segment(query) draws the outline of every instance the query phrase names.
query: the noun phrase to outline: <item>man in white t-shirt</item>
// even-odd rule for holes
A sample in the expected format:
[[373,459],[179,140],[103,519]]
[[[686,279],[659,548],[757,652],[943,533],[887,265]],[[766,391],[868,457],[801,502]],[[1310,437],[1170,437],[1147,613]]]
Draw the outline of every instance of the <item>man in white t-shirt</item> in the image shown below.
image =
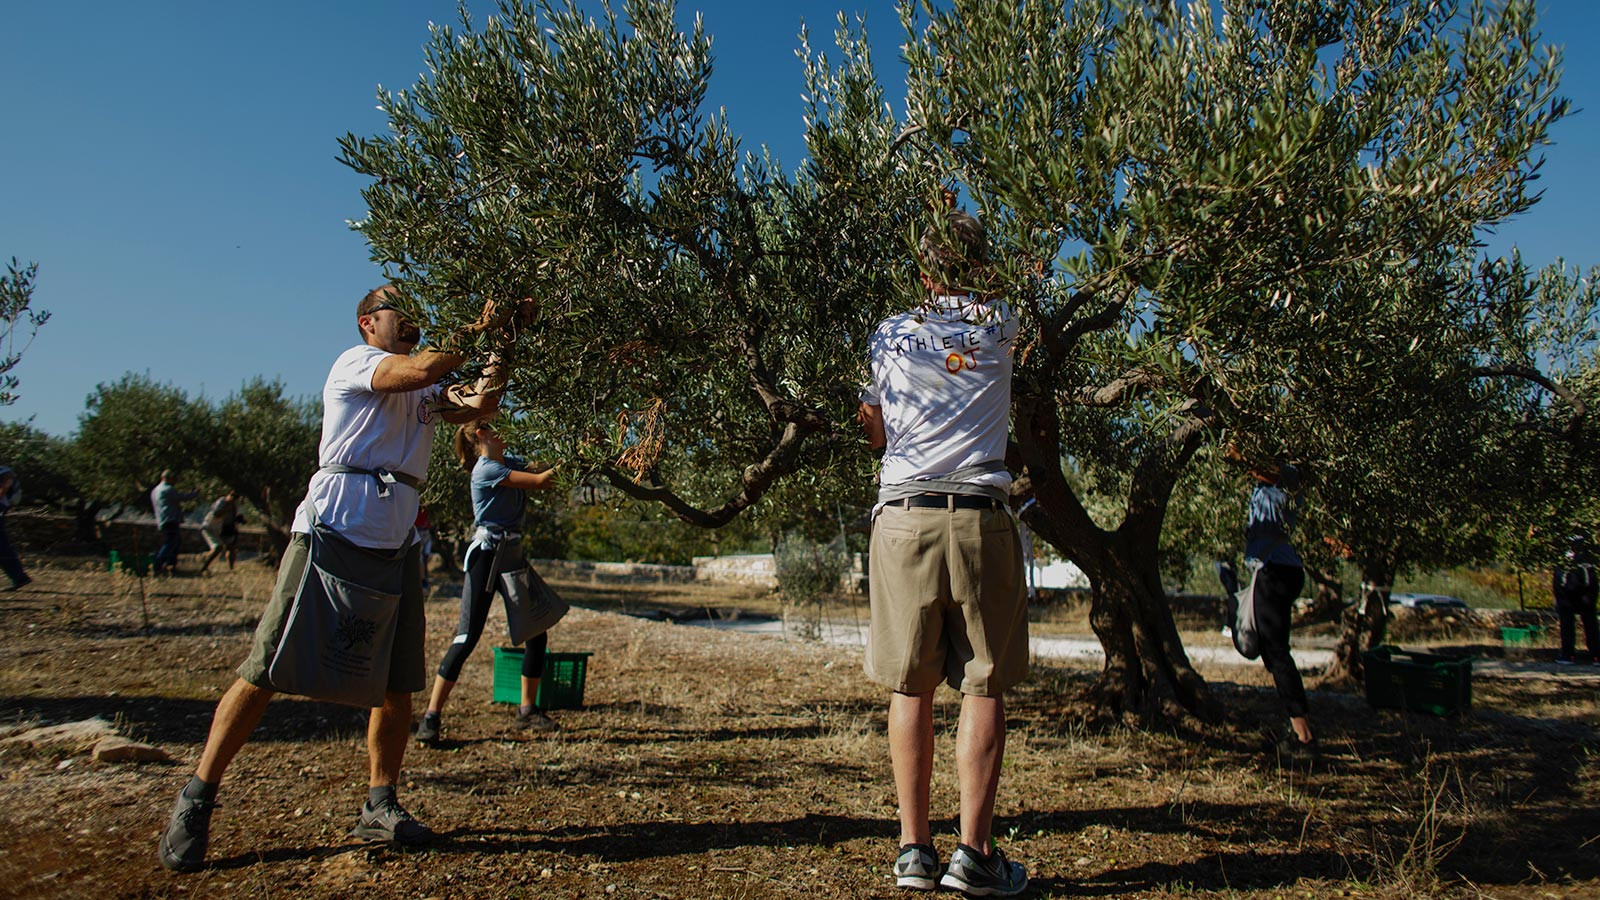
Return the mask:
[[[923,280],[931,299],[916,310],[887,318],[870,339],[872,384],[863,392],[860,417],[873,447],[885,447],[869,557],[871,621],[865,667],[869,677],[890,689],[889,744],[897,791],[901,833],[894,871],[898,886],[931,891],[939,885],[978,896],[1012,896],[1027,888],[1026,872],[992,844],[991,828],[1005,739],[1003,692],[1026,676],[1028,664],[1027,612],[1020,539],[1008,508],[1009,474],[1003,463],[1009,428],[1012,366],[1017,324],[1009,304],[982,299],[967,288],[978,280],[987,256],[987,236],[976,218],[954,210],[922,239]],[[960,793],[960,840],[941,878],[929,820],[934,691],[942,680],[963,694],[956,751]]]
[[[354,832],[359,837],[408,845],[427,842],[434,834],[401,807],[394,792],[409,737],[411,694],[425,688],[424,624],[417,552],[413,530],[436,421],[462,423],[492,415],[498,408],[497,366],[492,363],[477,384],[440,388],[437,383],[465,361],[462,355],[430,348],[415,353],[421,331],[403,317],[395,289],[386,285],[367,294],[357,306],[357,322],[363,342],[337,357],[323,390],[323,425],[319,464],[292,525],[293,539],[281,562],[276,587],[260,622],[248,657],[238,670],[238,678],[220,701],[196,773],[179,796],[158,850],[162,864],[179,872],[203,868],[216,792],[226,767],[248,739],[276,690],[268,674],[309,558],[310,534],[315,524],[332,532],[332,539],[392,557],[400,597],[384,705],[371,711],[368,730],[369,794]],[[504,319],[490,302],[468,333],[497,329]]]

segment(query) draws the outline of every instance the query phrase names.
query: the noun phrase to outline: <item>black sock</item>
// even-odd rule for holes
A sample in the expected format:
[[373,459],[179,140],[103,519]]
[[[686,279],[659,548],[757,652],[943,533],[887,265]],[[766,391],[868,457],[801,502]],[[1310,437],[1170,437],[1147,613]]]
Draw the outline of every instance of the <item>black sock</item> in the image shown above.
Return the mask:
[[375,786],[369,787],[369,792],[368,805],[375,808],[386,799],[392,801],[397,799],[396,787],[392,785],[385,785],[383,786]]
[[209,801],[214,801],[219,784],[205,782],[197,776],[193,776],[190,781],[182,790],[183,796],[189,799],[201,799]]
[[437,723],[441,718],[441,712],[433,711],[425,711],[423,718],[427,720],[431,720]]

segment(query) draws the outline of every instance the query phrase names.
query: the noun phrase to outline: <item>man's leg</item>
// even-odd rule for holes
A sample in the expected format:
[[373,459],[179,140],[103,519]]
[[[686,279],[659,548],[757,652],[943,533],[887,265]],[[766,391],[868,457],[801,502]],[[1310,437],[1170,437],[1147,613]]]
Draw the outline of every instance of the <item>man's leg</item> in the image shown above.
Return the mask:
[[957,739],[957,765],[960,793],[960,842],[987,854],[992,852],[991,839],[993,815],[1005,744],[1006,727],[1003,697],[988,697],[966,694],[962,699]]
[[365,840],[384,841],[403,846],[422,845],[436,837],[431,829],[413,817],[399,802],[396,790],[404,754],[410,735],[411,692],[388,691],[382,707],[372,710],[369,720],[368,741],[370,767],[368,799],[363,806],[352,834]]
[[931,845],[932,839],[929,817],[929,798],[933,752],[933,691],[917,694],[891,693],[888,727],[891,760],[896,784],[901,830],[899,844],[903,846],[910,844]]
[[1574,601],[1558,596],[1555,600],[1555,607],[1558,617],[1559,641],[1558,662],[1569,661],[1573,659],[1575,651],[1575,632],[1577,609],[1577,605]]
[[1578,617],[1584,632],[1586,646],[1590,655],[1591,662],[1600,664],[1600,622],[1597,618],[1596,603],[1594,598],[1586,597],[1580,605]]
[[370,770],[369,775],[369,787],[393,786],[397,783],[410,730],[411,693],[387,692],[383,706],[372,711],[369,718],[368,742]]
[[4,516],[0,514],[0,571],[4,571],[11,581],[13,588],[18,588],[30,583],[32,579],[26,575],[18,555],[10,543],[6,530]]
[[218,704],[196,774],[200,780],[212,785],[219,784],[228,765],[249,738],[258,724],[274,692],[237,678]]
[[216,792],[226,769],[259,722],[274,692],[238,678],[218,704],[207,740],[194,776],[180,792],[158,846],[158,855],[162,864],[173,871],[190,872],[203,868],[208,847],[210,818],[216,806]]
[[423,844],[433,839],[434,833],[410,814],[399,802],[396,790],[406,746],[410,737],[411,694],[426,688],[423,659],[423,638],[425,622],[420,584],[420,568],[414,545],[401,562],[402,589],[388,683],[383,705],[370,713],[368,733],[369,765],[369,793],[352,834],[357,837],[405,846]]
[[181,525],[176,522],[164,527],[167,566],[170,571],[176,572],[178,567],[181,549]]

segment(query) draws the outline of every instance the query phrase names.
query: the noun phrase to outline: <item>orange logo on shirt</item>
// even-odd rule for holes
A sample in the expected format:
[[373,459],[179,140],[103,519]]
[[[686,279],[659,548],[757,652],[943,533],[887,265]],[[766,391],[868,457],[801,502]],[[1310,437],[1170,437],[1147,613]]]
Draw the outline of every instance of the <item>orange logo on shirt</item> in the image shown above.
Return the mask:
[[945,364],[947,371],[953,374],[966,369],[977,369],[976,354],[976,349],[960,353],[950,353],[945,360]]

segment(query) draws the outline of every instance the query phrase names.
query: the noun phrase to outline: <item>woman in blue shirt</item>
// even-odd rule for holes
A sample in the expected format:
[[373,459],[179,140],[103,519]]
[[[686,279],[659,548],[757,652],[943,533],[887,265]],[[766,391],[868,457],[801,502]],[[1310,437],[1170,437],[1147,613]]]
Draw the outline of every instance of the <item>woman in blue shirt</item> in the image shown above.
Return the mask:
[[1315,750],[1315,739],[1309,723],[1307,701],[1302,679],[1290,652],[1290,630],[1294,603],[1306,581],[1302,561],[1289,539],[1298,517],[1288,492],[1298,485],[1298,469],[1285,463],[1270,473],[1253,473],[1258,480],[1251,493],[1247,514],[1245,558],[1247,566],[1260,565],[1255,581],[1254,610],[1261,659],[1272,676],[1290,722],[1290,731],[1280,743],[1280,749],[1294,755]]
[[[503,571],[515,571],[526,564],[521,551],[521,531],[528,490],[545,490],[554,486],[553,469],[536,473],[527,471],[526,462],[505,453],[505,443],[487,421],[461,425],[455,436],[454,450],[463,467],[471,470],[471,490],[476,530],[463,562],[464,580],[459,621],[456,634],[439,667],[428,707],[415,735],[419,741],[435,741],[440,737],[442,711],[465,663],[480,638]],[[547,633],[526,641],[521,680],[521,705],[515,721],[519,727],[541,731],[554,730],[556,724],[534,706],[544,662]]]

